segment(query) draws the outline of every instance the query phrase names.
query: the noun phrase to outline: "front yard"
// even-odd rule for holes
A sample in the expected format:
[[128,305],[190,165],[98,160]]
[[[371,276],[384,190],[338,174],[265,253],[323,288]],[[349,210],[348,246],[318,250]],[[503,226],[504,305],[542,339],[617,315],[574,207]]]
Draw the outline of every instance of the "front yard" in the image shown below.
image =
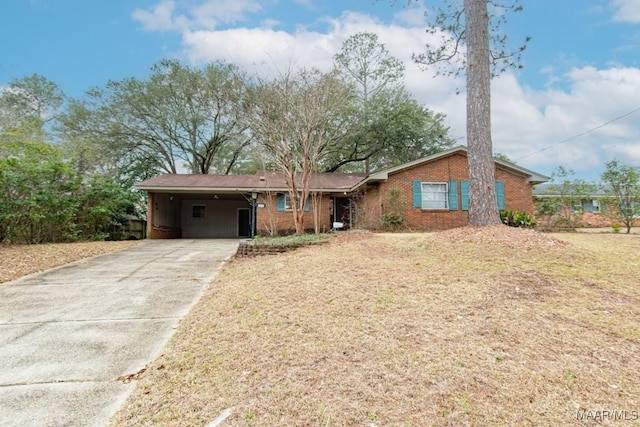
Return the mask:
[[29,274],[35,273],[82,259],[115,251],[140,244],[140,241],[97,241],[93,242],[61,243],[31,245],[8,245],[0,244],[0,284]]
[[453,232],[426,234],[341,235],[330,243],[272,256],[233,260],[222,270],[203,297],[186,318],[161,357],[140,375],[137,389],[111,423],[116,426],[204,426],[226,411],[231,414],[220,426],[305,426],[594,425],[594,419],[605,411],[630,418],[640,410],[640,384],[636,379],[640,366],[640,241],[637,235],[596,235],[577,233],[552,236],[501,227],[485,233]]

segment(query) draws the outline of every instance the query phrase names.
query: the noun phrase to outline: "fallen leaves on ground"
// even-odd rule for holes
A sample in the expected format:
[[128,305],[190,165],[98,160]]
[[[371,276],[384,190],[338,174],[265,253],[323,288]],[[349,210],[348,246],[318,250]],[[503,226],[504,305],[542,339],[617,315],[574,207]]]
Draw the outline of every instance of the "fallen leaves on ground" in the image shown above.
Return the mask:
[[[633,410],[638,407],[640,358],[640,291],[636,267],[640,262],[637,237],[614,235],[546,235],[503,228],[423,234],[341,234],[326,245],[307,247],[280,255],[232,260],[222,269],[205,294],[183,321],[159,359],[149,365],[131,396],[112,421],[113,426],[202,426],[234,407],[224,427],[267,426],[491,426],[584,425],[594,420],[579,420],[580,413],[599,410]],[[447,235],[459,234],[455,240],[442,239]],[[531,249],[514,249],[514,243]]]
[[497,225],[486,227],[476,227],[470,226],[453,229],[437,233],[436,235],[439,240],[460,243],[468,243],[497,245],[515,248],[529,249],[540,248],[563,247],[568,246],[568,243],[557,239],[549,235],[534,230],[515,227],[510,227],[503,225]]
[[0,245],[0,284],[30,274],[42,271],[72,262],[138,245],[141,241],[97,241],[93,242],[59,243],[27,245]]

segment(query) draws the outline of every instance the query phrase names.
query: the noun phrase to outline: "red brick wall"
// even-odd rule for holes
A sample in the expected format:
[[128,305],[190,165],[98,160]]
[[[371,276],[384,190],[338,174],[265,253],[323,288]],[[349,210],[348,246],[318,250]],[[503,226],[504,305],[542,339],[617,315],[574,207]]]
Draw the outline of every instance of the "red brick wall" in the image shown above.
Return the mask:
[[[256,209],[257,221],[257,231],[258,235],[269,235],[272,227],[276,234],[291,234],[295,232],[292,211],[287,211],[279,212],[277,209],[277,194],[264,194],[259,196],[258,203],[263,203],[265,207]],[[327,231],[331,228],[330,219],[330,195],[323,195],[319,202],[320,203],[318,216],[321,232]],[[310,200],[310,207],[309,211],[304,213],[304,225],[305,229],[310,230],[314,228],[314,204]]]
[[382,202],[381,194],[378,187],[371,187],[361,194],[357,204],[357,211],[355,217],[355,222],[354,226],[357,228],[375,230],[380,228],[381,224],[382,210],[381,212]]
[[[585,228],[608,228],[614,225],[623,225],[623,223],[619,220],[606,213],[598,212],[584,212],[582,213],[575,213],[575,217],[577,218],[576,227]],[[554,227],[559,218],[558,216],[555,216],[550,219],[547,217],[540,217],[536,217],[539,226],[547,226]],[[636,227],[640,226],[640,219],[634,221],[633,226]],[[613,206],[608,209],[615,209]]]
[[[611,227],[614,225],[618,225],[623,227],[623,222],[618,219],[604,213],[596,212],[584,212],[579,223],[579,227],[592,228]],[[636,227],[640,226],[640,219],[638,219],[633,221],[632,226]]]
[[[420,180],[426,182],[447,182],[452,179],[458,181],[458,199],[460,204],[461,199],[459,181],[468,179],[468,172],[467,157],[460,154],[456,154],[401,171],[389,176],[387,182],[380,183],[378,199],[382,199],[389,190],[396,188],[400,191],[407,206],[403,212],[404,222],[409,230],[443,230],[468,225],[468,211],[462,211],[460,205],[456,211],[444,210],[424,210],[412,207],[413,180]],[[496,180],[504,181],[505,191],[505,208],[509,210],[515,210],[533,213],[532,186],[526,182],[525,177],[497,168],[496,173]]]
[[[405,226],[410,230],[443,230],[468,225],[468,212],[461,209],[460,181],[468,179],[467,156],[460,154],[453,155],[392,174],[387,181],[367,189],[358,202],[358,211],[354,213],[356,220],[355,227],[374,229],[380,228],[385,194],[392,189],[399,189],[406,207],[403,213]],[[447,182],[452,179],[458,181],[458,194],[459,206],[457,211],[441,210],[424,210],[412,207],[412,186],[415,179],[427,182]],[[509,210],[524,211],[533,215],[532,185],[528,184],[525,177],[500,168],[496,168],[496,179],[504,182],[505,192],[505,208]],[[258,201],[266,206],[257,210],[257,222],[258,234],[269,234],[269,230],[274,229],[279,235],[294,232],[292,212],[277,212],[276,194],[272,196],[262,194]],[[330,217],[330,195],[323,195],[319,215],[321,231],[331,230]],[[312,229],[314,225],[312,209],[304,214],[304,224],[306,229]]]
[[526,212],[530,215],[534,215],[533,190],[532,185],[527,182],[526,178],[503,169],[496,168],[496,179],[505,183],[505,210],[523,211]]

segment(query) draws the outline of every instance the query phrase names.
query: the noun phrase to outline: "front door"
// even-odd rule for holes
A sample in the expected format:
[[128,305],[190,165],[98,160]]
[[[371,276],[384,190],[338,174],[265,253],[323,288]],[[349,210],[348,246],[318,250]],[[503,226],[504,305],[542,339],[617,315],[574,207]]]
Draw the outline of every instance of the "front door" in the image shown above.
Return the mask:
[[251,233],[250,234],[251,227],[250,222],[250,209],[240,208],[238,211],[238,237],[250,237]]
[[350,199],[346,197],[336,197],[332,199],[331,214],[331,218],[332,224],[336,222],[342,223],[343,227],[341,228],[345,229],[349,228],[351,220],[350,213]]

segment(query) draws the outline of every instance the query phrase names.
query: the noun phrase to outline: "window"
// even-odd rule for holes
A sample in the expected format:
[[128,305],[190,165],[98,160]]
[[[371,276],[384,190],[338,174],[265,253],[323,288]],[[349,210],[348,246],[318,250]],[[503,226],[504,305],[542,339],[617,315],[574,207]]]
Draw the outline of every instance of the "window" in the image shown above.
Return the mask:
[[598,200],[592,199],[582,199],[581,202],[581,210],[584,212],[600,212],[600,206]]
[[205,205],[192,205],[192,217],[195,218],[204,218],[205,216]]
[[[288,211],[292,211],[292,207],[291,198],[289,194],[280,194],[277,198],[277,209],[279,212]],[[305,204],[304,211],[307,212],[310,210],[310,196],[308,196]]]
[[422,182],[422,209],[448,209],[448,183],[434,183]]
[[292,206],[291,199],[290,195],[286,194],[285,196],[284,194],[284,210],[286,211],[290,211],[292,210]]
[[419,208],[425,210],[450,210],[454,211],[459,209],[458,194],[458,183],[455,179],[448,182],[423,182],[419,180],[413,180],[412,185],[412,204],[413,208]]

